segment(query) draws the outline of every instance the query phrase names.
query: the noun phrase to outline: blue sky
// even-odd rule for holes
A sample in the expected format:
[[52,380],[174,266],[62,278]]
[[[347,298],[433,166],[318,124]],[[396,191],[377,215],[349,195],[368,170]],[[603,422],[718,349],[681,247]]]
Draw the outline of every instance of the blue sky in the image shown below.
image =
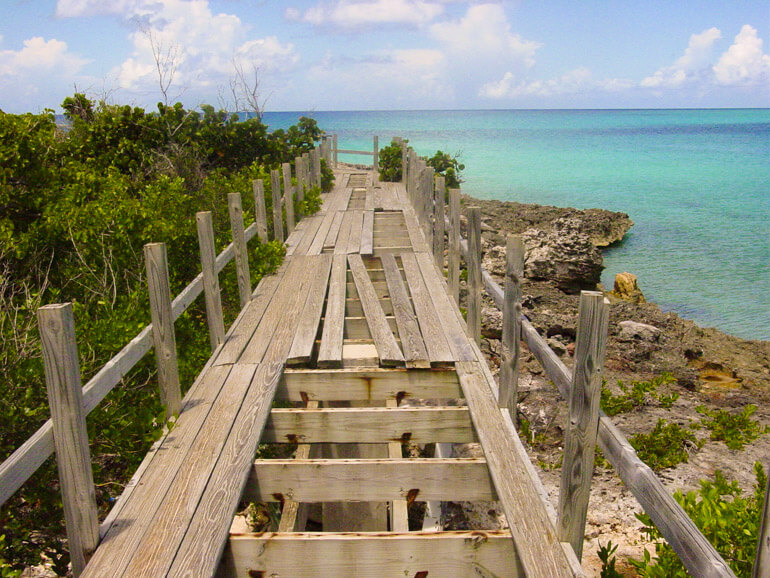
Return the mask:
[[770,0],[678,1],[638,0],[568,1],[346,0],[3,0],[0,10],[0,108],[6,112],[35,112],[56,107],[76,89],[98,99],[150,107],[164,98],[160,80],[166,81],[165,98],[193,107],[205,103],[232,109],[235,102],[244,103],[245,92],[230,89],[240,70],[250,86],[256,68],[259,80],[259,103],[267,110],[334,110],[514,108],[770,107],[770,15]]

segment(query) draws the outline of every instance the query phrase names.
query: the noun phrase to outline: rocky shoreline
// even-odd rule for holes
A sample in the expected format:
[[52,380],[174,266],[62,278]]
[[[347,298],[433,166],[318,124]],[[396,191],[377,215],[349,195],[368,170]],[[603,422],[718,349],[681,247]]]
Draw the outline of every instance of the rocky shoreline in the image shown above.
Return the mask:
[[[763,425],[770,425],[770,342],[739,339],[714,329],[700,327],[645,300],[632,274],[618,279],[613,290],[604,292],[611,301],[610,324],[605,365],[606,383],[616,392],[616,383],[648,380],[667,372],[676,380],[661,387],[661,393],[680,396],[669,410],[650,404],[617,416],[614,421],[627,437],[650,431],[660,417],[687,427],[702,418],[696,407],[736,411],[751,403],[759,407],[753,417]],[[506,235],[522,234],[526,249],[522,310],[569,367],[572,363],[580,289],[605,289],[598,285],[602,268],[601,248],[620,242],[633,224],[628,215],[599,209],[582,210],[477,199],[465,196],[462,200],[463,214],[469,206],[481,207],[483,266],[503,285]],[[528,422],[528,450],[554,503],[558,498],[562,436],[567,407],[526,347],[521,360],[519,419]],[[624,557],[641,557],[643,542],[640,522],[633,516],[640,508],[611,468],[596,468],[592,488],[584,561],[589,572],[598,575],[601,565],[596,555],[597,547],[610,541],[621,546],[617,552],[622,569]],[[763,435],[740,451],[727,449],[724,443],[709,441],[706,432],[696,434],[706,442],[700,449],[692,448],[689,461],[658,473],[670,491],[697,489],[700,479],[712,477],[718,468],[730,479],[736,479],[746,491],[754,484],[753,463],[758,460],[769,466],[770,435]],[[500,363],[501,314],[485,295],[482,348],[495,371]]]

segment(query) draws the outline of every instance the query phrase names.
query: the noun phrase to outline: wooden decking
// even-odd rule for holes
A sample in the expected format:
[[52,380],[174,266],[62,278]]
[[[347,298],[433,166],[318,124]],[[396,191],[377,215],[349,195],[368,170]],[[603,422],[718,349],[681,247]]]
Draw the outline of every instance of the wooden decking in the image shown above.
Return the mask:
[[[557,541],[553,514],[506,411],[498,408],[495,382],[480,351],[466,335],[464,319],[449,294],[401,184],[372,182],[372,172],[340,169],[335,189],[325,197],[321,212],[299,222],[287,241],[287,257],[277,274],[264,278],[184,399],[174,427],[151,451],[103,527],[103,539],[84,571],[87,576],[361,576],[573,576],[582,574],[571,547]],[[407,504],[414,501],[499,500],[511,529],[464,532],[408,531]],[[235,511],[243,500],[282,503],[279,533],[230,534]],[[405,458],[401,443],[455,443],[480,441],[485,458]],[[259,443],[299,443],[293,459],[254,459]],[[306,532],[307,504],[321,504],[329,526],[322,532]],[[369,531],[351,513],[367,510]],[[405,402],[413,400],[436,400],[429,407]],[[352,505],[349,510],[325,506],[342,503]],[[464,399],[466,405],[446,405],[449,400]]]

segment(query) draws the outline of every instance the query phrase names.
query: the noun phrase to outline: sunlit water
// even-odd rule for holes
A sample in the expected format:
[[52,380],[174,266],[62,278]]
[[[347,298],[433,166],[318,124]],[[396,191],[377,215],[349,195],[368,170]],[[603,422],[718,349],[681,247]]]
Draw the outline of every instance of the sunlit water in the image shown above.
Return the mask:
[[[704,326],[715,326],[728,333],[749,338],[770,340],[770,109],[753,110],[460,111],[336,112],[309,112],[326,132],[338,134],[340,148],[371,150],[373,135],[378,135],[382,147],[395,135],[407,138],[420,154],[431,154],[439,149],[459,156],[465,165],[463,191],[476,197],[582,208],[599,207],[628,213],[635,224],[622,244],[605,252],[604,284],[610,286],[616,272],[634,272],[647,298]],[[274,129],[295,123],[299,113],[267,113],[264,120]],[[346,160],[368,162],[366,157],[351,157]]]

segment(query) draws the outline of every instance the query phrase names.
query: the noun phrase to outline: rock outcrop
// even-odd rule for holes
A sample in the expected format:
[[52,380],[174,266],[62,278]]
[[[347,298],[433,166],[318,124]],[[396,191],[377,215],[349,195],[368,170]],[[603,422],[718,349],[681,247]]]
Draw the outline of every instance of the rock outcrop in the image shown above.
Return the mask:
[[610,296],[637,304],[646,303],[645,298],[637,283],[637,278],[634,274],[626,272],[616,274],[613,291],[609,292]]

